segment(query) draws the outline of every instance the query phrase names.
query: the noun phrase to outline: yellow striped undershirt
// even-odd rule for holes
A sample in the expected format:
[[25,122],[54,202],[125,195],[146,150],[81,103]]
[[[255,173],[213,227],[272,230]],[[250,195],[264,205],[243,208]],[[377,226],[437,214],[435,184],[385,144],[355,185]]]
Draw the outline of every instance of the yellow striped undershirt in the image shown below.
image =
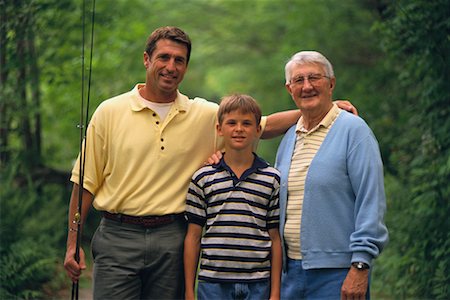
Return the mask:
[[302,210],[305,180],[310,164],[316,154],[332,125],[341,111],[334,103],[333,106],[328,113],[316,127],[308,131],[303,127],[303,119],[298,120],[296,131],[297,134],[295,147],[292,158],[288,181],[288,191],[287,214],[287,218],[284,231],[284,236],[287,248],[287,254],[290,259],[302,259],[300,248],[300,234]]

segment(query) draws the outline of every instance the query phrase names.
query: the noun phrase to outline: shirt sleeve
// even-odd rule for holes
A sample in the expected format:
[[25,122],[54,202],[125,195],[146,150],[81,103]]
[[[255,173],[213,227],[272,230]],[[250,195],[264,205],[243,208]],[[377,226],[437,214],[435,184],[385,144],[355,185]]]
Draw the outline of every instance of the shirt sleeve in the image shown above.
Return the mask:
[[198,181],[193,177],[189,185],[186,202],[186,218],[189,223],[194,223],[201,226],[204,226],[206,222],[206,203],[203,188],[200,186]]
[[274,177],[274,181],[273,190],[269,204],[267,215],[267,229],[277,228],[279,225],[279,219],[280,215],[279,202],[280,180],[279,177]]

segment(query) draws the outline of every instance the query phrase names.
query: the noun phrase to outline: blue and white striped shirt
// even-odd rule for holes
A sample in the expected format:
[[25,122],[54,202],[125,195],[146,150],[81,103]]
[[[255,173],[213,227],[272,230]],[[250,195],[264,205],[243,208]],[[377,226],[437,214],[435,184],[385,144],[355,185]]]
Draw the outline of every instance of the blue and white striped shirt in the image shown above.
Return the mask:
[[280,173],[255,154],[253,165],[238,178],[226,164],[223,159],[217,164],[203,167],[194,174],[191,181],[187,197],[186,214],[189,223],[194,223],[206,227],[201,242],[201,255],[200,270],[198,279],[213,282],[253,282],[267,280],[270,276],[271,240],[267,230],[279,227],[279,197]]

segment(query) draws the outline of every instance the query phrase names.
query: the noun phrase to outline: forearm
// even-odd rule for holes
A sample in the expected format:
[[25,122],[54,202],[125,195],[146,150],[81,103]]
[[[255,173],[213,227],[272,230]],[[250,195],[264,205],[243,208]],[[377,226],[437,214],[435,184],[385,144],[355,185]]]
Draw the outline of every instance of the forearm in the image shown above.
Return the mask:
[[281,239],[279,233],[277,229],[273,229],[270,235],[272,240],[271,253],[271,292],[270,299],[280,299],[281,280],[282,260],[282,256]]
[[267,116],[267,120],[266,125],[262,134],[261,138],[266,139],[272,138],[283,134],[292,126],[297,123],[298,119],[300,118],[301,114],[300,110],[288,110],[290,111],[285,111],[272,114]]
[[68,219],[68,229],[67,248],[72,248],[76,247],[77,230],[80,230],[81,235],[82,228],[85,221],[93,200],[93,195],[86,190],[83,190],[82,199],[82,204],[80,214],[80,228],[78,229],[76,218],[76,215],[78,211],[79,195],[79,185],[74,183],[70,200]]
[[[195,225],[190,224],[188,231],[185,238],[184,245],[184,267],[186,295],[186,299],[193,299],[195,292],[194,293],[196,273],[198,265],[198,261],[200,252],[200,236],[196,230],[195,234],[190,228]],[[200,228],[200,235],[201,233],[201,226]]]

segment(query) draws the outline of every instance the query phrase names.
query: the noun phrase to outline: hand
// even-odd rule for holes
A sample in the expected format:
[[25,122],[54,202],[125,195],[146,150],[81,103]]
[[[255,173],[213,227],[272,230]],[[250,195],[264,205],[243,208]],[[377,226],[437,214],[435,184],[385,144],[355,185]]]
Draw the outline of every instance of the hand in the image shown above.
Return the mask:
[[194,292],[192,291],[187,291],[186,289],[185,296],[185,300],[193,300],[195,299]]
[[352,113],[358,116],[358,112],[356,108],[349,101],[345,100],[337,100],[333,102],[340,108],[347,111]]
[[361,300],[365,299],[366,294],[368,286],[368,278],[369,270],[363,270],[361,271],[351,267],[343,284],[341,290],[341,299],[351,299],[349,300],[357,299],[361,299]]
[[68,248],[66,252],[66,254],[64,262],[64,268],[65,268],[68,275],[74,283],[78,281],[81,275],[82,271],[86,269],[85,259],[85,255],[83,250],[84,249],[80,248],[80,263],[78,264],[75,259],[75,248]]
[[214,164],[220,163],[219,162],[222,157],[223,156],[221,151],[218,151],[212,155],[208,159],[205,163],[205,165],[209,165]]
[[280,300],[280,294],[279,293],[276,295],[270,295],[270,296],[269,300]]

